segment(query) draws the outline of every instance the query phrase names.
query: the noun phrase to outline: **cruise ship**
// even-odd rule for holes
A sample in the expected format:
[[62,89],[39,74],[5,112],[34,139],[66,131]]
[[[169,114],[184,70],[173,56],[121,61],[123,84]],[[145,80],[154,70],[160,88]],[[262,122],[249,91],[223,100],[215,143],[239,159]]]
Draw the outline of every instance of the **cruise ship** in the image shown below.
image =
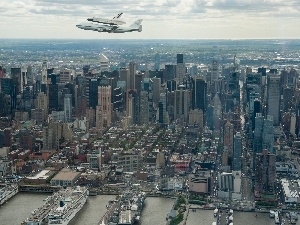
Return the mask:
[[16,184],[3,184],[5,185],[0,185],[0,206],[2,205],[18,193],[18,185]]
[[73,188],[68,188],[62,189],[46,199],[42,207],[35,210],[31,213],[32,215],[23,222],[22,225],[41,225],[48,224],[48,225],[52,224],[67,225],[72,219],[81,209],[85,203],[88,196],[88,192],[87,188],[78,186]]

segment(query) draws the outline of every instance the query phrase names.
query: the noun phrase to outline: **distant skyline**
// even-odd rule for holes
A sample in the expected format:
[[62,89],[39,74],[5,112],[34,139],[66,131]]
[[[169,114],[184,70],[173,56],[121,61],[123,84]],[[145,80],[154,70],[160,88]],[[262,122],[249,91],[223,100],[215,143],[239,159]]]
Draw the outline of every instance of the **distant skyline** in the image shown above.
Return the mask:
[[[300,19],[300,0],[295,0],[171,0],[145,0],[139,1],[129,0],[125,1],[119,0],[37,0],[10,1],[2,0],[0,11],[0,38],[13,38],[82,39],[300,39],[299,23]],[[86,18],[93,16],[111,18],[123,11],[122,19],[129,25],[136,19],[143,18],[143,31],[121,34],[110,34],[78,29],[75,24],[86,22]]]

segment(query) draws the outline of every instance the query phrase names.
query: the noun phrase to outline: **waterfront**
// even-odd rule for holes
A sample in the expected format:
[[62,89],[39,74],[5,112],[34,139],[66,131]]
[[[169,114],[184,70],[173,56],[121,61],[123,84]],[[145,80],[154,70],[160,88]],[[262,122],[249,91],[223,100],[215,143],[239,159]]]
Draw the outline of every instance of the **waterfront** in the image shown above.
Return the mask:
[[[0,208],[0,225],[20,225],[21,222],[28,217],[33,210],[43,204],[43,200],[49,195],[45,194],[20,193]],[[115,199],[115,195],[99,195],[97,196],[90,196],[87,201],[84,207],[74,218],[69,225],[97,225],[100,219],[104,214],[109,200]],[[166,216],[172,207],[174,199],[169,198],[149,197],[145,199],[145,204],[140,223],[142,225],[165,225],[166,221]],[[234,212],[234,224],[241,225],[239,224],[248,225],[258,225],[256,224],[269,225],[274,224],[274,219],[270,219],[267,213],[257,213],[257,218],[254,212]],[[210,225],[215,219],[213,215],[213,210],[196,210],[196,212],[190,211],[186,225]],[[300,220],[296,223],[300,225]]]

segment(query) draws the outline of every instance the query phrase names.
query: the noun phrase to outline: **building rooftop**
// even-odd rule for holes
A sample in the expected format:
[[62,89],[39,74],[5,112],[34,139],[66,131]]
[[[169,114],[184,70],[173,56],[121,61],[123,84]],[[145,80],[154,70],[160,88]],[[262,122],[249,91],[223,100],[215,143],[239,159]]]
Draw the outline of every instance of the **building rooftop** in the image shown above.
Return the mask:
[[71,181],[75,179],[81,174],[80,172],[76,172],[66,168],[62,169],[53,179],[54,180],[67,180]]

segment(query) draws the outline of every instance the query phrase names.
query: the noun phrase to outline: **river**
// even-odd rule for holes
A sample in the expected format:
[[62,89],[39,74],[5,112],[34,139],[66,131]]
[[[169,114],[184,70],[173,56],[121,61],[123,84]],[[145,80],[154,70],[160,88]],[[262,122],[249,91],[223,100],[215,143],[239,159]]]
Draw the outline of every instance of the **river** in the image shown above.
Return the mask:
[[[45,194],[19,193],[0,208],[0,225],[20,225],[21,222],[29,216],[32,211],[40,206],[44,203],[43,200],[49,195]],[[115,199],[115,195],[99,195],[97,196],[89,196],[89,197],[84,207],[73,219],[70,223],[70,225],[97,225],[100,219],[104,214],[109,200]],[[166,225],[166,216],[172,207],[175,199],[166,198],[150,197],[145,200],[145,204],[140,223],[142,225]],[[274,219],[270,219],[267,213],[258,213],[256,218],[255,213],[243,212],[234,212],[234,225],[274,225]],[[212,210],[198,210],[194,212],[190,210],[186,225],[211,225],[213,221],[215,221]],[[296,224],[300,225],[300,221]]]

